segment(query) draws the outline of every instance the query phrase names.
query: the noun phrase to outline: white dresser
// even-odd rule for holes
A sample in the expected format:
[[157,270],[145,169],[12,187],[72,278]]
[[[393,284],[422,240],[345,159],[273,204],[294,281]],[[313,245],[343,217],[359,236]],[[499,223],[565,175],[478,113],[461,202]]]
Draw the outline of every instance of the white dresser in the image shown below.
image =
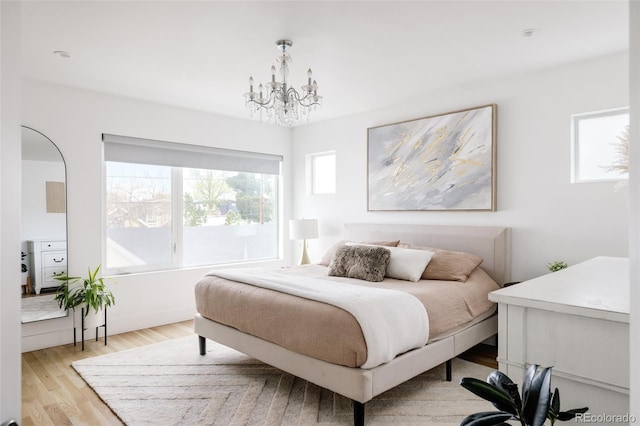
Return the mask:
[[553,367],[552,389],[559,388],[563,409],[589,406],[590,423],[603,424],[626,424],[625,417],[613,417],[629,415],[629,263],[627,258],[598,257],[562,270],[492,292],[488,298],[499,304],[498,360],[500,369],[518,384],[522,383],[523,365],[532,363]]
[[45,239],[41,240],[32,240],[28,241],[28,246],[30,257],[30,269],[31,285],[35,290],[36,294],[39,294],[43,288],[56,288],[60,285],[60,281],[56,280],[55,277],[67,274],[67,253],[66,240],[62,239]]

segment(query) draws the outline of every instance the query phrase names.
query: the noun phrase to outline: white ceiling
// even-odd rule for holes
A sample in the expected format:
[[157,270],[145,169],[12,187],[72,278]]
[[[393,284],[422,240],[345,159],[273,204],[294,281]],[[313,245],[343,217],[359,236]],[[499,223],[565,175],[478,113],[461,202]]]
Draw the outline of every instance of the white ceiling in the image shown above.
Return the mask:
[[[22,64],[24,77],[200,110],[246,118],[242,94],[248,90],[248,78],[251,74],[258,82],[267,80],[278,52],[274,42],[287,37],[293,41],[290,81],[296,88],[305,83],[307,67],[312,68],[324,101],[323,110],[315,114],[312,122],[402,103],[435,90],[456,87],[620,51],[628,50],[628,4],[627,0],[583,1],[449,1],[292,1],[286,2],[248,1],[150,1],[128,2],[120,1],[22,2]],[[534,38],[523,38],[519,34],[528,27],[541,30]],[[55,50],[69,51],[73,55],[69,60],[52,55]]]

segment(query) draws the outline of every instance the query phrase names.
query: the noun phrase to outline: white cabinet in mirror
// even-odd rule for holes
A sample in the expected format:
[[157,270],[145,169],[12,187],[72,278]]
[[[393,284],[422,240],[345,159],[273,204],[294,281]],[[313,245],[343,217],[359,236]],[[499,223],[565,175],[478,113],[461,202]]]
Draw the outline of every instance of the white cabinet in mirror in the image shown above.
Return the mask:
[[62,154],[56,145],[45,134],[23,125],[22,132],[22,222],[21,230],[22,252],[22,286],[23,290],[21,319],[24,323],[68,316],[67,312],[59,309],[54,299],[59,282],[54,277],[67,274],[67,246],[66,242],[67,230],[66,205],[66,168]]

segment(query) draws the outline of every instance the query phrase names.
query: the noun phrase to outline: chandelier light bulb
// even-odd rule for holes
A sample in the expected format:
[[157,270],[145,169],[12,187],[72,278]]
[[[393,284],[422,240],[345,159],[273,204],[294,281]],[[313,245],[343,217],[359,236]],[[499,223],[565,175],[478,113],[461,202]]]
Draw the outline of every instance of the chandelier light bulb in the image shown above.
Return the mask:
[[[258,97],[253,90],[253,79],[250,77],[250,91],[245,94],[245,103],[252,117],[254,112],[260,112],[260,117],[265,113],[267,119],[279,125],[292,125],[303,116],[308,119],[311,111],[321,106],[322,97],[317,95],[317,83],[312,78],[312,70],[308,68],[307,75],[308,79],[307,84],[302,86],[302,92],[299,93],[287,83],[289,72],[289,64],[292,60],[287,50],[293,43],[289,40],[278,40],[276,43],[281,52],[276,61],[280,64],[279,72],[281,79],[280,83],[276,81],[276,67],[271,65],[271,81],[264,85],[260,83]],[[266,88],[266,94],[262,94]]]

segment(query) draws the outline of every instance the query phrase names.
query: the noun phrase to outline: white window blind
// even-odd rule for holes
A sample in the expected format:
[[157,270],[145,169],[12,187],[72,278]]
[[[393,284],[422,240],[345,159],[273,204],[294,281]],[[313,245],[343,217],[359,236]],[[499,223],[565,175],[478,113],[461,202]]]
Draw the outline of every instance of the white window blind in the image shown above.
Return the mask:
[[160,165],[198,169],[207,169],[245,172],[277,175],[280,171],[282,156],[277,155],[225,149],[140,138],[107,134],[103,134],[104,150],[105,161],[124,162],[128,163]]

